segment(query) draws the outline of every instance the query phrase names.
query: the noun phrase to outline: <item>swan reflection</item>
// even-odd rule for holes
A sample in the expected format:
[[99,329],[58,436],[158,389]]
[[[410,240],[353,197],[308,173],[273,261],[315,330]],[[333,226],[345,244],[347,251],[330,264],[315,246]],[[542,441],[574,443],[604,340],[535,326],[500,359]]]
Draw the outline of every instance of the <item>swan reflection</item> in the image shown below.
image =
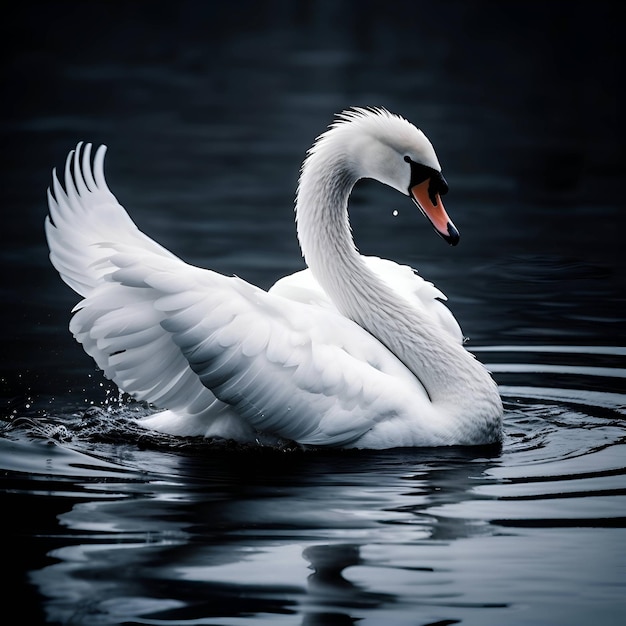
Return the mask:
[[[65,499],[68,509],[57,516],[57,526],[38,538],[46,544],[49,563],[32,571],[29,579],[40,590],[49,621],[109,624],[124,622],[200,620],[209,625],[229,617],[272,615],[279,626],[281,616],[308,626],[353,623],[359,616],[374,614],[382,620],[400,603],[420,603],[445,588],[450,598],[458,594],[455,574],[440,567],[440,557],[447,544],[485,532],[486,527],[445,511],[475,498],[475,488],[491,482],[485,474],[495,462],[471,456],[477,450],[424,452],[420,463],[415,463],[415,451],[325,455],[246,455],[260,468],[254,475],[243,469],[232,454],[192,457],[125,449],[123,464],[134,471],[120,471],[121,466],[106,462],[106,446],[98,447],[99,462],[90,463],[87,456],[56,444],[42,456],[42,472],[52,469],[60,476],[71,480]],[[112,445],[110,453],[119,456],[119,449]]]
[[[343,611],[353,608],[364,608],[371,609],[396,600],[394,595],[369,591],[345,578],[344,571],[348,568],[363,564],[360,552],[360,546],[355,544],[311,545],[303,551],[303,557],[308,561],[313,572],[308,578],[307,597],[304,602],[307,614],[303,623],[309,626],[328,623],[331,613],[336,624],[350,624],[356,621]],[[343,618],[347,621],[337,621]],[[311,610],[314,605],[315,610]]]

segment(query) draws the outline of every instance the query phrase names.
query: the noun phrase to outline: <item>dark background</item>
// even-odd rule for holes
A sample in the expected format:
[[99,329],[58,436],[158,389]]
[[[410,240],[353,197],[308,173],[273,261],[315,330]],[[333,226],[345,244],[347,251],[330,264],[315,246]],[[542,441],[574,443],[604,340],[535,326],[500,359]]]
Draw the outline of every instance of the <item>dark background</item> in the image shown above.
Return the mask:
[[357,189],[351,214],[360,251],[411,263],[446,292],[466,332],[479,343],[559,342],[623,345],[624,275],[622,186],[624,177],[621,16],[617,2],[305,2],[270,0],[258,2],[21,2],[5,12],[0,29],[3,44],[1,118],[2,293],[2,395],[11,402],[88,387],[94,367],[67,333],[68,312],[77,300],[48,263],[43,227],[51,169],[62,168],[66,153],[80,140],[108,144],[107,178],[115,194],[143,230],[187,260],[269,287],[278,277],[302,267],[291,217],[299,164],[312,141],[342,108],[353,105],[382,105],[409,118],[432,139],[452,190],[445,203],[462,234],[461,246],[450,252],[398,195],[368,182]]
[[[473,345],[626,345],[624,225],[623,21],[620,3],[600,1],[325,1],[268,0],[240,2],[6,2],[0,24],[1,65],[0,132],[1,281],[0,388],[3,417],[38,411],[65,416],[66,405],[83,407],[106,397],[101,377],[66,329],[76,298],[48,262],[43,226],[52,167],[62,168],[66,153],[82,140],[109,145],[106,170],[110,187],[143,230],[188,261],[242,277],[264,287],[302,266],[293,224],[293,200],[300,164],[307,148],[337,112],[350,105],[382,105],[409,118],[432,139],[451,189],[445,203],[463,238],[455,250],[445,247],[403,197],[372,183],[364,183],[356,190],[351,215],[360,251],[409,263],[442,288]],[[36,483],[38,515],[33,515],[32,485],[11,482],[7,540],[17,549],[19,566],[7,570],[23,622],[37,623],[43,598],[24,581],[52,560],[43,544],[64,545],[56,516],[69,510],[69,478],[56,479],[53,466],[51,480]],[[601,431],[585,429],[589,420],[570,418],[583,426],[578,438],[563,427],[531,464],[556,474],[546,482],[559,485],[564,466],[542,468],[541,460],[567,458],[598,443]],[[442,482],[431,479],[434,498],[467,497],[458,471]],[[50,450],[36,445],[14,456],[28,468],[46,465]],[[616,392],[624,378],[589,377],[584,387]],[[136,570],[124,566],[124,575],[106,569],[102,585],[126,583]],[[607,555],[596,555],[612,581],[613,535],[606,535]],[[551,554],[554,590],[567,589],[568,573],[556,568]],[[153,513],[130,500],[127,514],[143,523]],[[522,590],[534,576],[532,555],[524,554],[529,565],[518,574]],[[538,563],[553,544],[561,534],[537,542]],[[323,465],[308,476],[333,476],[343,465]],[[512,433],[525,432],[519,424],[533,421],[532,411],[513,420]],[[581,559],[575,547],[559,551],[567,564]],[[183,527],[202,527],[191,504]],[[537,450],[546,445],[541,431],[525,445]],[[579,487],[564,485],[563,492],[588,489],[583,479]],[[202,477],[220,471],[199,465]],[[559,386],[544,374],[542,387]],[[297,484],[305,473],[295,470],[292,479]],[[242,471],[242,484],[249,485],[249,471]],[[510,454],[504,464],[523,463]],[[601,511],[608,491],[599,491]],[[587,528],[597,538],[606,529]],[[240,524],[248,524],[249,503]],[[377,473],[366,464],[367,479]],[[284,490],[282,467],[277,484]],[[597,354],[589,363],[602,365]],[[79,484],[77,501],[85,497]]]

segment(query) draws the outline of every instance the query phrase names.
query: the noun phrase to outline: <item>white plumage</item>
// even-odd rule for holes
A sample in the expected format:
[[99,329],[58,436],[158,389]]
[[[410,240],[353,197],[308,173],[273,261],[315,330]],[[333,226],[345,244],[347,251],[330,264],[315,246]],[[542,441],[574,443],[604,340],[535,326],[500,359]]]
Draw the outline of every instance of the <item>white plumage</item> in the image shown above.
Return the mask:
[[497,389],[485,369],[462,346],[459,324],[440,300],[444,295],[405,266],[357,254],[350,235],[346,209],[348,194],[359,177],[374,177],[412,196],[411,160],[440,173],[434,150],[423,134],[405,120],[382,110],[347,111],[314,145],[303,166],[296,207],[299,237],[309,269],[281,279],[268,293],[237,278],[190,266],[139,231],[107,186],[103,170],[105,146],[98,148],[92,162],[90,145],[80,145],[67,157],[63,188],[54,175],[46,228],[51,260],[65,282],[84,298],[75,308],[69,329],[109,379],[134,397],[164,409],[144,421],[146,426],[178,435],[204,435],[252,441],[260,436],[291,439],[307,445],[375,448],[488,443],[500,438],[502,409]]

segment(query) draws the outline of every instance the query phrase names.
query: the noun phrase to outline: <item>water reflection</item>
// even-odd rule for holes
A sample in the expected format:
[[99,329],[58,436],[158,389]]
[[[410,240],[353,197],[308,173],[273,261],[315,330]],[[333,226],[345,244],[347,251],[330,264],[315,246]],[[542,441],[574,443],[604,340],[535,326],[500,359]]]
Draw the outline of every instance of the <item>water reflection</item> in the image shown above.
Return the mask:
[[389,604],[396,601],[396,595],[369,591],[361,586],[351,582],[344,577],[344,569],[364,564],[360,552],[360,546],[352,544],[312,545],[304,550],[303,557],[308,561],[313,572],[308,578],[307,596],[305,603],[308,618],[302,623],[309,625],[327,623],[329,613],[337,617],[343,616],[346,621],[337,623],[354,623],[354,619],[350,617],[350,610],[357,608],[373,609],[383,604]]
[[[341,623],[352,623],[356,611],[388,612],[395,603],[408,601],[405,590],[419,583],[419,576],[437,569],[436,564],[397,566],[381,548],[418,550],[420,543],[430,539],[448,542],[483,531],[466,520],[430,515],[431,506],[469,501],[493,461],[476,459],[464,452],[425,453],[407,452],[353,454],[343,459],[333,454],[259,455],[256,474],[241,466],[242,457],[201,458],[160,454],[158,471],[150,465],[155,453],[126,450],[122,469],[102,458],[86,464],[86,452],[54,444],[54,473],[74,478],[66,488],[79,500],[57,518],[57,526],[47,529],[44,541],[55,546],[48,552],[54,563],[30,573],[30,578],[46,599],[47,618],[65,623],[118,623],[129,619],[146,622],[206,619],[267,614],[278,616],[300,615],[304,624],[323,624],[331,615]],[[389,575],[400,585],[398,594],[380,583]],[[355,571],[365,575],[364,583],[353,581]],[[100,446],[97,453],[103,458],[107,449]],[[372,473],[378,478],[374,486],[370,480]],[[81,466],[84,476],[75,476]]]

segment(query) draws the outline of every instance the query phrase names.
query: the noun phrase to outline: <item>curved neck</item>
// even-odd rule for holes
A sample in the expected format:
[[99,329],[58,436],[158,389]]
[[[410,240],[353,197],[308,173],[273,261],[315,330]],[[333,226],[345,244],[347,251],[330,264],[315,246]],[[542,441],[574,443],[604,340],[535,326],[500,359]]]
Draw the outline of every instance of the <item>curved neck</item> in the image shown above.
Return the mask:
[[356,322],[374,336],[401,360],[421,382],[433,402],[457,407],[461,412],[476,411],[477,402],[497,395],[495,384],[483,366],[454,339],[434,323],[429,315],[414,306],[371,271],[355,248],[350,228],[347,207],[349,195],[359,176],[351,171],[349,160],[339,154],[329,159],[328,155],[313,152],[308,158],[303,168],[298,189],[296,212],[298,236],[305,260],[316,279],[342,314]]

